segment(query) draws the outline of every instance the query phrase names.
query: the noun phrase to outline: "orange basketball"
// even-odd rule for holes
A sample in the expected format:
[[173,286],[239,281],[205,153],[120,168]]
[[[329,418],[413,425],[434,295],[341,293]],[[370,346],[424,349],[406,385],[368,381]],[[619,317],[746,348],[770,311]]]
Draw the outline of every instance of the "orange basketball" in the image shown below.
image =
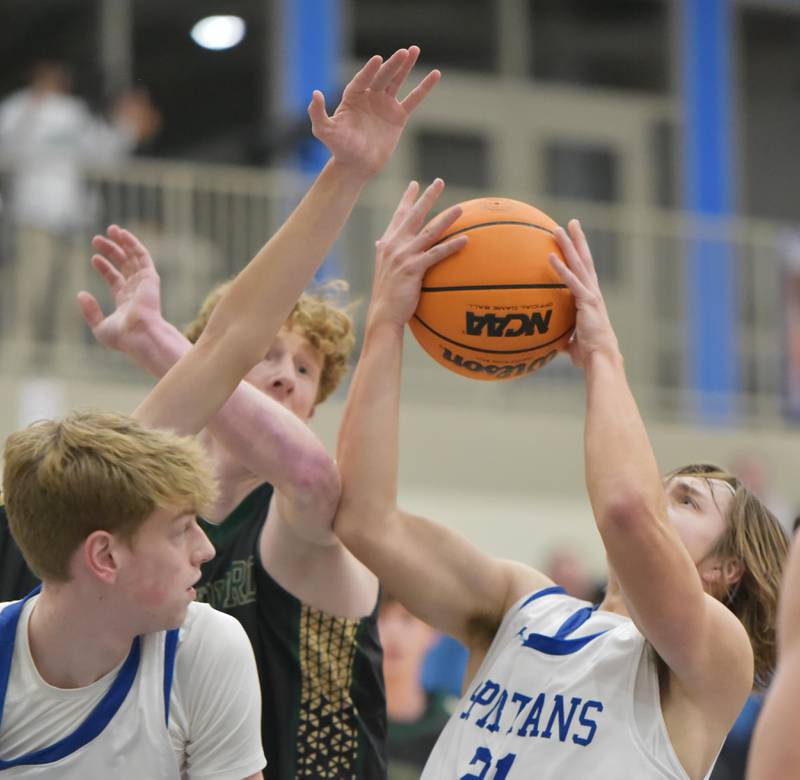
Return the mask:
[[441,241],[465,232],[470,238],[466,247],[432,267],[424,277],[419,304],[409,325],[420,345],[443,366],[461,375],[482,380],[508,379],[529,374],[549,363],[567,344],[575,324],[575,304],[573,296],[550,264],[547,254],[554,252],[561,256],[553,234],[557,223],[538,209],[516,200],[492,197],[462,202],[463,213]]

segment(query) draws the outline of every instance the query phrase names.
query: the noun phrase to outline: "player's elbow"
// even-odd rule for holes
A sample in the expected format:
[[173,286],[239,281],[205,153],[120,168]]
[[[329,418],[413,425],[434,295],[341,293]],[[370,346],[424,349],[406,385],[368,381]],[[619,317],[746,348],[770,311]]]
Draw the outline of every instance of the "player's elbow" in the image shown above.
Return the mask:
[[291,484],[290,491],[298,502],[319,507],[320,515],[332,516],[340,499],[341,491],[341,481],[338,469],[332,459],[323,449],[318,452],[306,453],[294,463],[290,480]]
[[599,506],[595,506],[595,513],[598,529],[602,536],[623,534],[627,537],[635,536],[659,523],[659,514],[657,504],[643,492],[633,489],[625,489],[615,492]]

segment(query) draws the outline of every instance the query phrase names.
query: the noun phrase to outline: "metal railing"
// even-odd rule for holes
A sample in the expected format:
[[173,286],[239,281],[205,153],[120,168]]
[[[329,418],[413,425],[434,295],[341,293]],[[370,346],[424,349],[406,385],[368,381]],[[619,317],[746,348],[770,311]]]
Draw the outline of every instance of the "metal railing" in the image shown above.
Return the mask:
[[[2,327],[0,341],[6,371],[52,370],[66,373],[136,376],[123,359],[94,344],[74,305],[59,309],[58,302],[84,288],[96,294],[108,311],[110,297],[90,266],[90,235],[102,225],[115,222],[133,230],[151,250],[161,275],[164,314],[177,325],[190,321],[210,287],[237,272],[277,228],[309,184],[305,178],[286,172],[156,161],[136,161],[118,169],[87,172],[88,188],[98,206],[93,229],[83,231],[68,249],[67,239],[59,238],[54,245],[61,253],[53,267],[43,313],[35,316],[52,321],[44,334],[29,326],[20,342],[17,307],[29,260],[18,253],[18,234],[6,215],[2,236]],[[692,340],[686,332],[687,243],[707,239],[728,245],[736,266],[739,290],[737,339],[742,381],[734,403],[741,421],[776,426],[786,421],[784,388],[787,363],[784,293],[786,278],[784,227],[768,223],[740,220],[730,223],[701,222],[679,214],[645,209],[632,204],[613,206],[551,200],[536,203],[561,223],[578,214],[590,237],[606,299],[626,357],[627,370],[640,402],[650,414],[665,419],[689,419],[693,409],[687,369]],[[578,410],[583,400],[579,373],[561,358],[536,375],[503,383],[485,383],[459,378],[442,369],[414,346],[408,346],[405,393],[448,403],[455,392],[463,403],[477,402],[512,408],[529,403]],[[366,190],[328,264],[328,270],[349,280],[353,297],[366,302],[370,286],[374,240],[381,234],[405,183],[383,179]],[[448,204],[482,194],[464,190],[449,190]],[[508,196],[533,201],[531,194],[508,192]]]

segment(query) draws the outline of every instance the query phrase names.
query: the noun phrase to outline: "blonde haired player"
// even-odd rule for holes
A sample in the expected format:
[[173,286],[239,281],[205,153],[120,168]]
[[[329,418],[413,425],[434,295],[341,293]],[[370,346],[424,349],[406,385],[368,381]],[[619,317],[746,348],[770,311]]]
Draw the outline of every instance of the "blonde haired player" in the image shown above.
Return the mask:
[[[137,421],[121,420],[116,441],[103,433],[105,418],[92,418],[81,436],[69,435],[73,419],[28,428],[8,438],[4,489],[12,531],[28,561],[43,578],[42,593],[4,607],[0,616],[4,636],[0,765],[9,777],[58,777],[74,780],[112,775],[119,778],[258,778],[264,763],[259,736],[259,689],[251,651],[244,632],[229,618],[192,601],[200,566],[213,552],[194,515],[208,502],[183,494],[173,466],[181,457],[180,440],[170,439],[152,458],[147,472],[160,473],[153,461],[163,460],[162,478],[175,492],[140,491],[145,479],[131,442],[134,437],[154,448],[162,433],[143,431],[140,426],[169,427],[180,433],[196,433],[206,426],[247,372],[260,363],[296,300],[334,241],[368,178],[382,167],[395,146],[411,109],[439,77],[432,72],[402,104],[394,96],[414,54],[402,49],[385,62],[374,56],[349,84],[333,117],[326,116],[323,96],[316,91],[309,109],[315,134],[328,146],[333,156],[295,211],[236,279],[216,307],[200,339],[177,362],[133,414]],[[50,524],[76,526],[60,569],[39,568],[39,543]],[[131,496],[145,496],[129,517],[117,517],[116,487],[127,482]],[[206,685],[176,686],[172,683],[196,674]],[[134,274],[145,260],[134,254],[126,259]],[[208,473],[196,470],[196,480],[208,482]],[[84,310],[93,303],[85,292],[81,297]],[[73,473],[73,480],[61,479],[61,471]],[[47,500],[51,513],[40,511]]]
[[350,389],[337,451],[344,489],[335,527],[342,540],[413,614],[460,639],[470,649],[466,693],[435,746],[422,775],[425,780],[529,778],[705,778],[755,679],[768,677],[774,661],[774,609],[786,542],[777,520],[733,477],[710,467],[689,467],[663,481],[626,378],[617,340],[607,314],[586,240],[577,221],[555,235],[567,262],[552,261],[577,301],[577,323],[571,357],[584,372],[587,396],[585,432],[586,481],[593,511],[609,560],[608,592],[599,608],[569,596],[540,573],[519,563],[493,559],[447,528],[401,510],[396,502],[399,389],[404,327],[416,308],[424,270],[465,243],[464,235],[438,243],[460,211],[456,206],[423,224],[443,185],[437,181],[418,198],[416,185],[411,184],[377,249],[376,272],[361,357]]

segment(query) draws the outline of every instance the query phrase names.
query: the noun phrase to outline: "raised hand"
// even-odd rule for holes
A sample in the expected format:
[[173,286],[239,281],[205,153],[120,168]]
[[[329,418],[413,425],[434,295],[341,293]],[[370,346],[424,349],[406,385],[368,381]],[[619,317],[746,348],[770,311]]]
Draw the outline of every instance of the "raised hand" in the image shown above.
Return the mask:
[[393,151],[411,114],[442,76],[438,70],[431,71],[402,101],[397,98],[397,94],[417,60],[420,51],[417,46],[396,51],[385,63],[378,55],[371,58],[353,78],[344,90],[341,102],[331,117],[327,115],[323,93],[315,89],[308,109],[314,136],[327,146],[334,158],[341,163],[351,165],[369,176],[381,169]]
[[149,252],[133,233],[114,225],[110,225],[106,236],[96,235],[92,240],[92,245],[99,253],[92,256],[92,265],[109,286],[115,300],[115,310],[106,317],[94,296],[85,291],[78,292],[78,302],[83,316],[97,341],[105,346],[130,354],[134,351],[136,341],[147,322],[161,318],[160,293],[160,280]]
[[554,253],[550,253],[550,262],[575,297],[577,313],[575,331],[568,349],[570,356],[577,367],[584,367],[589,356],[593,351],[619,352],[618,341],[610,321],[587,240],[578,220],[574,219],[568,223],[568,232],[559,227],[556,231],[555,238],[566,260],[566,264]]
[[452,206],[425,224],[425,218],[444,190],[444,182],[437,178],[418,198],[419,184],[411,182],[403,195],[383,236],[376,244],[376,265],[368,321],[371,325],[378,321],[390,321],[402,327],[411,317],[417,306],[424,274],[433,265],[464,247],[468,240],[465,234],[437,244],[449,227],[461,214],[461,206]]

